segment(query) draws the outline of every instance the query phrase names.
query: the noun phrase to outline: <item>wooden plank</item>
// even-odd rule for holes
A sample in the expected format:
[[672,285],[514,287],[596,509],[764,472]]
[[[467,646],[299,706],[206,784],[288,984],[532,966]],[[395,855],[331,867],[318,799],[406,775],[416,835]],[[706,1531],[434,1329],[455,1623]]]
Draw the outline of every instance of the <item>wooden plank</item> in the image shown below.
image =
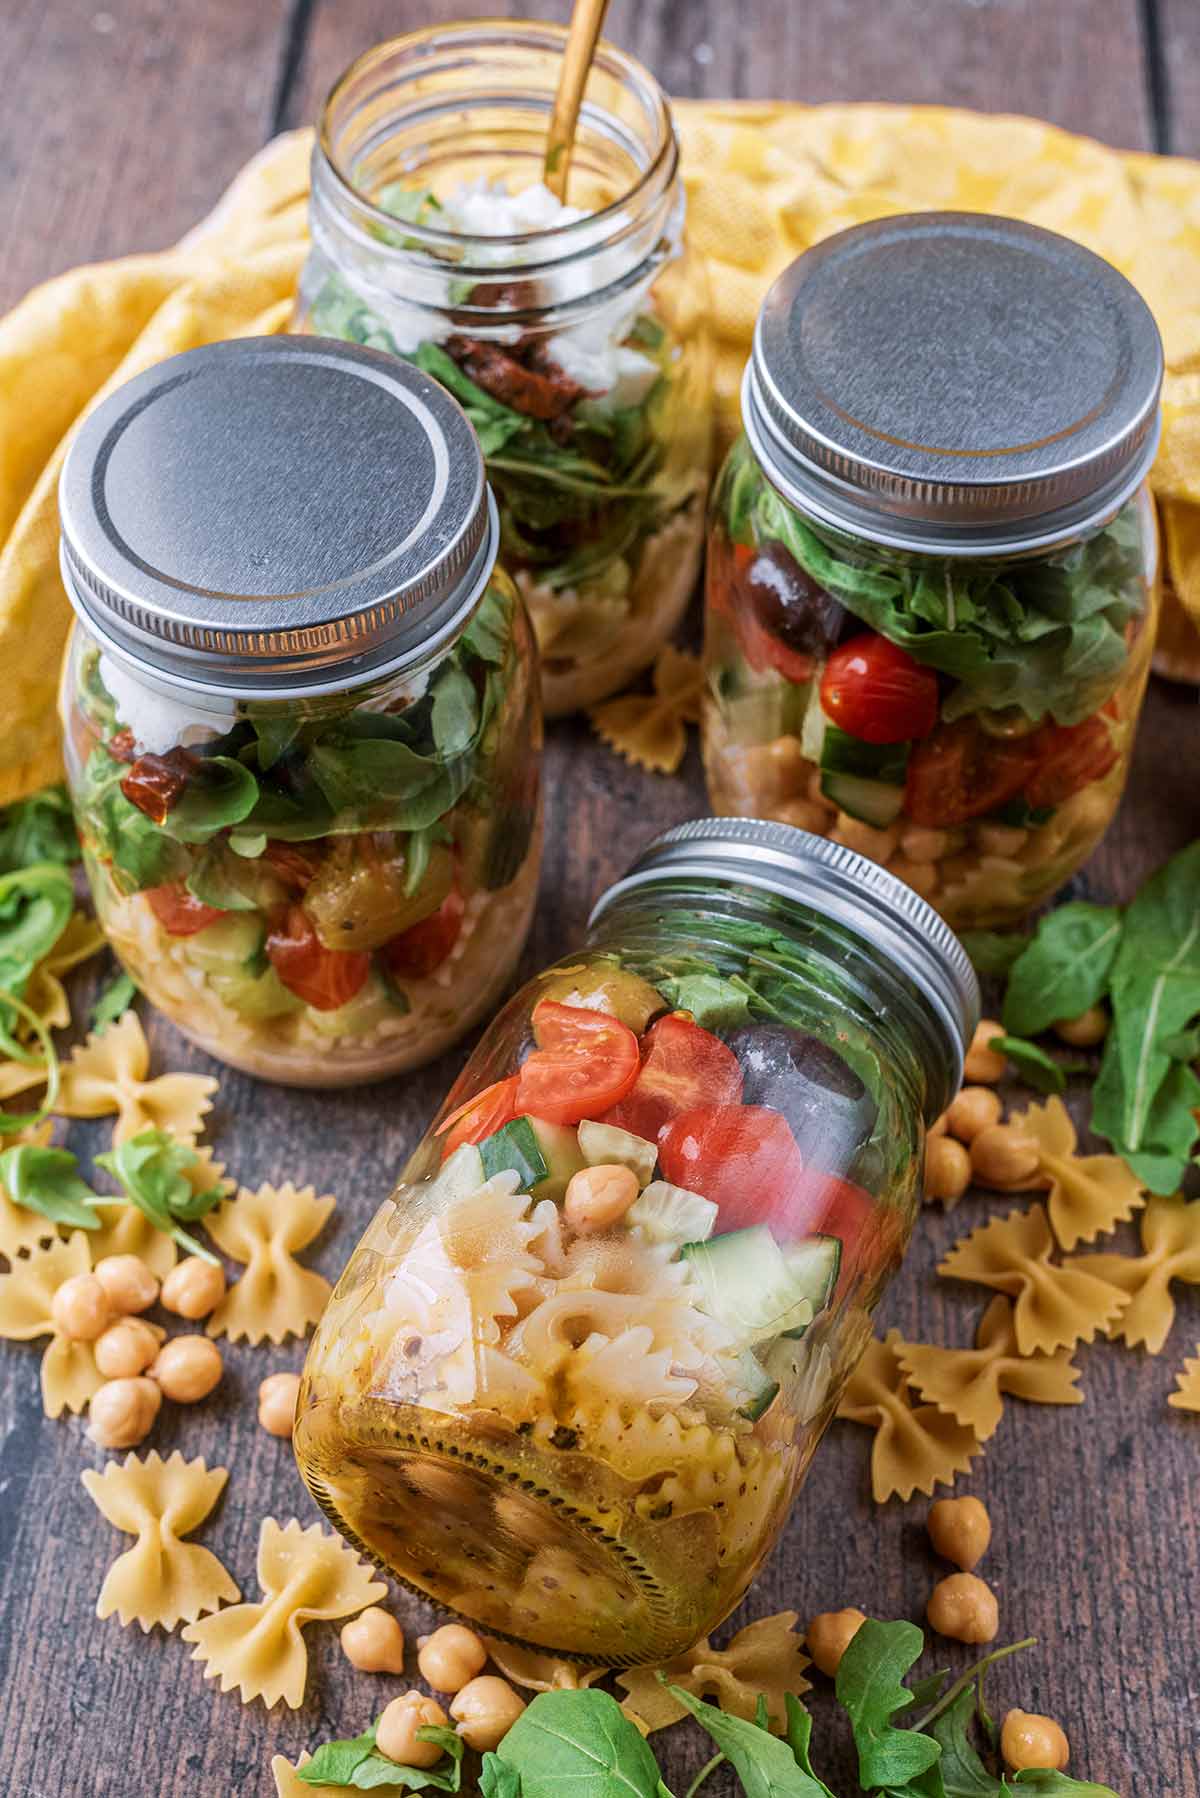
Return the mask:
[[1167,145],[1173,153],[1195,157],[1200,155],[1200,7],[1192,0],[1147,0],[1156,10],[1157,30],[1165,93]]

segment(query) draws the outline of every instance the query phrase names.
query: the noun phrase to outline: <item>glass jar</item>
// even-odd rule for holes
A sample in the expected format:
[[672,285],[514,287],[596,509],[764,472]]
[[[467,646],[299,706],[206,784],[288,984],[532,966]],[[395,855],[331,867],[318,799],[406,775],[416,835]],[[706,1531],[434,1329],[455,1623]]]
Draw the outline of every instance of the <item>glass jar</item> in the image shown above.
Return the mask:
[[956,1091],[979,1001],[962,947],[925,903],[864,858],[781,825],[704,820],[662,835],[596,906],[585,946],[533,979],[494,1020],[344,1271],[311,1346],[297,1409],[295,1449],[308,1486],[337,1528],[404,1582],[477,1625],[557,1654],[612,1665],[663,1662],[713,1628],[741,1598],[779,1533],[812,1454],[871,1332],[872,1311],[901,1258],[920,1200],[923,1130]]
[[367,344],[409,359],[444,383],[463,405],[480,438],[501,519],[502,553],[528,605],[542,656],[544,700],[549,715],[577,710],[619,689],[650,662],[684,615],[699,572],[710,457],[711,373],[702,268],[685,254],[677,145],[666,99],[648,71],[609,44],[602,44],[590,74],[570,168],[569,206],[556,201],[542,181],[542,158],[566,36],[560,26],[486,20],[423,30],[378,46],[355,62],[335,86],[322,114],[313,161],[310,256],[302,278],[296,328]]
[[1053,895],[1091,853],[1113,817],[1124,784],[1155,636],[1159,563],[1155,517],[1145,478],[1157,443],[1162,350],[1150,311],[1124,277],[1082,247],[1035,227],[981,215],[925,213],[854,227],[807,252],[776,282],[763,306],[743,392],[744,435],[732,449],[714,491],[708,548],[703,748],[713,810],[773,818],[827,835],[884,863],[958,926],[1010,926]]
[[77,617],[61,690],[67,770],[97,914],[119,959],[148,998],[208,1053],[252,1073],[297,1085],[336,1086],[401,1072],[435,1057],[499,1001],[528,930],[538,877],[540,721],[535,653],[520,596],[496,561],[498,527],[476,440],[458,406],[424,373],[357,346],[278,338],[218,344],[177,357],[137,377],[96,408],[74,442],[62,475],[63,574]]

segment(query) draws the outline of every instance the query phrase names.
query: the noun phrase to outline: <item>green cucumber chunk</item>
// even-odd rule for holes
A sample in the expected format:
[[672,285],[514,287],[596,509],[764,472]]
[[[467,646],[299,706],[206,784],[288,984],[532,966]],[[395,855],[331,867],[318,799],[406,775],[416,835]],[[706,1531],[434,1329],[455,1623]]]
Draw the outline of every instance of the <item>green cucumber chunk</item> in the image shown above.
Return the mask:
[[739,1347],[750,1347],[787,1335],[799,1335],[810,1325],[816,1310],[809,1295],[793,1277],[781,1249],[766,1226],[758,1225],[682,1246],[681,1255],[688,1262],[701,1290],[700,1307],[726,1327]]
[[657,1160],[657,1144],[626,1130],[600,1122],[585,1120],[578,1127],[577,1139],[587,1166],[620,1165],[634,1171],[640,1189],[646,1187],[652,1180]]
[[888,784],[860,776],[821,771],[821,790],[825,797],[841,811],[876,828],[883,829],[894,822],[902,811],[905,787]]
[[471,1196],[484,1184],[486,1178],[480,1148],[472,1144],[462,1144],[445,1160],[434,1177],[425,1188],[426,1200],[432,1212],[436,1213],[453,1201]]
[[209,973],[210,983],[223,1002],[242,1016],[257,1021],[265,1021],[293,1014],[303,1009],[303,1002],[285,987],[272,967],[268,968],[258,976],[244,968]]
[[549,1170],[529,1117],[521,1116],[511,1121],[478,1144],[485,1178],[489,1179],[502,1171],[511,1170],[518,1174],[521,1191],[530,1192],[547,1177]]
[[258,913],[231,912],[214,921],[187,939],[187,958],[207,971],[228,972],[242,967],[261,973],[266,931],[265,923]]
[[903,786],[906,778],[910,747],[908,742],[881,744],[869,743],[830,723],[825,730],[821,747],[820,764],[822,770],[830,773],[857,776],[895,786]]
[[572,1177],[587,1165],[576,1129],[531,1115],[527,1117],[547,1172],[531,1190],[537,1199],[548,1198],[560,1201]]
[[627,1223],[640,1227],[648,1241],[672,1243],[677,1246],[688,1245],[699,1249],[713,1233],[718,1213],[716,1204],[700,1195],[661,1179],[648,1184],[626,1214]]
[[737,1385],[745,1394],[737,1406],[738,1413],[756,1422],[766,1411],[780,1390],[780,1384],[762,1365],[756,1356],[749,1350],[745,1350],[737,1357],[735,1378]]
[[783,1251],[784,1262],[798,1292],[809,1299],[815,1312],[822,1310],[831,1300],[839,1277],[843,1246],[839,1238],[826,1235],[815,1235],[788,1246]]

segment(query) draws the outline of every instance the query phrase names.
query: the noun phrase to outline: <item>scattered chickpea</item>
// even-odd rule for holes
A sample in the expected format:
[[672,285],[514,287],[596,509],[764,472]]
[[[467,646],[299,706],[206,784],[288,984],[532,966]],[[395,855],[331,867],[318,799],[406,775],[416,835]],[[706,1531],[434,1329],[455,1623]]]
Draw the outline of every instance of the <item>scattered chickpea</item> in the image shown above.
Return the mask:
[[927,1140],[945,1135],[948,1128],[947,1113],[943,1112],[929,1125],[926,1133]]
[[973,1177],[983,1185],[1008,1190],[1036,1176],[1039,1163],[1039,1150],[1036,1141],[1014,1125],[992,1124],[980,1131],[971,1142],[969,1153]]
[[580,1170],[569,1180],[564,1197],[564,1212],[570,1225],[580,1233],[597,1232],[609,1228],[619,1220],[637,1199],[639,1190],[636,1175],[627,1167],[616,1164],[603,1164]]
[[481,1672],[487,1660],[487,1651],[480,1637],[467,1626],[452,1623],[441,1627],[419,1641],[418,1667],[422,1676],[433,1689],[456,1694]]
[[953,841],[948,832],[942,829],[918,826],[910,826],[903,830],[900,839],[900,850],[909,861],[916,863],[935,863],[949,853]]
[[931,1627],[939,1634],[967,1643],[982,1644],[994,1641],[999,1629],[998,1604],[994,1593],[982,1579],[970,1572],[958,1572],[939,1581],[929,1599],[926,1614]]
[[965,1496],[960,1498],[938,1500],[930,1508],[927,1525],[931,1543],[938,1554],[967,1571],[973,1570],[988,1548],[991,1537],[991,1520],[985,1505],[977,1497]]
[[778,821],[813,834],[824,835],[830,814],[827,808],[808,799],[794,799],[780,803],[773,808],[773,815]]
[[902,856],[894,856],[888,864],[889,871],[921,897],[930,898],[938,889],[941,883],[939,869],[934,862],[911,862]]
[[962,1143],[946,1134],[927,1138],[925,1150],[925,1198],[949,1204],[957,1202],[967,1190],[971,1177],[971,1164],[968,1152]]
[[969,1144],[983,1129],[1000,1121],[1002,1114],[1002,1105],[999,1095],[989,1086],[973,1085],[963,1087],[946,1112],[947,1128],[961,1142]]
[[93,1352],[97,1370],[108,1380],[127,1379],[143,1374],[157,1356],[162,1335],[143,1319],[136,1317],[122,1317],[105,1329],[95,1342]]
[[112,1311],[120,1315],[130,1315],[142,1312],[153,1306],[159,1295],[159,1281],[149,1267],[137,1256],[130,1254],[103,1257],[95,1266],[94,1273],[107,1293]]
[[152,1379],[143,1377],[113,1379],[101,1386],[91,1398],[89,1409],[89,1436],[99,1447],[116,1449],[133,1447],[142,1442],[153,1426],[162,1403],[161,1391]]
[[836,1675],[843,1656],[851,1640],[867,1619],[861,1610],[851,1607],[839,1611],[819,1614],[809,1622],[806,1637],[806,1646],[813,1661],[820,1671],[831,1678]]
[[429,1726],[448,1727],[449,1720],[444,1710],[435,1700],[415,1690],[411,1690],[394,1699],[386,1706],[379,1719],[376,1732],[376,1747],[379,1753],[401,1765],[419,1768],[432,1768],[441,1757],[443,1751],[436,1743],[420,1739],[417,1732],[420,1728]]
[[880,829],[841,811],[836,816],[836,828],[830,833],[833,840],[880,863],[887,863],[895,853],[899,839],[899,828],[893,825]]
[[1002,1025],[995,1020],[985,1019],[978,1024],[964,1063],[964,1076],[970,1083],[995,1084],[1003,1077],[1007,1069],[1006,1057],[988,1047],[992,1039],[1004,1034]]
[[194,1254],[183,1259],[168,1273],[162,1284],[161,1302],[165,1309],[189,1320],[197,1320],[210,1314],[220,1303],[226,1294],[226,1279],[222,1268]]
[[258,1420],[263,1429],[275,1436],[292,1437],[300,1382],[299,1375],[289,1372],[279,1372],[266,1377],[260,1384],[258,1391]]
[[93,1273],[71,1276],[55,1290],[51,1304],[51,1314],[57,1330],[73,1340],[93,1341],[101,1335],[112,1320],[112,1309],[106,1290]]
[[1096,1004],[1074,1018],[1061,1020],[1053,1024],[1053,1029],[1060,1039],[1071,1046],[1083,1048],[1096,1046],[1106,1038],[1109,1027],[1109,1015],[1102,1006]]
[[206,1397],[220,1381],[223,1369],[221,1356],[216,1344],[201,1335],[183,1335],[169,1340],[163,1345],[149,1370],[150,1376],[158,1382],[164,1396],[176,1403],[194,1403]]
[[1069,1742],[1060,1725],[1048,1716],[1014,1709],[1007,1713],[1002,1724],[1000,1744],[1002,1759],[1014,1773],[1029,1768],[1064,1770],[1069,1762]]
[[481,1753],[495,1750],[501,1741],[526,1708],[525,1702],[507,1681],[499,1677],[485,1675],[472,1680],[458,1692],[450,1707],[450,1713],[457,1726],[457,1732],[471,1749]]
[[404,1658],[404,1636],[400,1625],[394,1616],[379,1607],[372,1606],[344,1625],[340,1633],[340,1644],[347,1658],[357,1670],[402,1675]]

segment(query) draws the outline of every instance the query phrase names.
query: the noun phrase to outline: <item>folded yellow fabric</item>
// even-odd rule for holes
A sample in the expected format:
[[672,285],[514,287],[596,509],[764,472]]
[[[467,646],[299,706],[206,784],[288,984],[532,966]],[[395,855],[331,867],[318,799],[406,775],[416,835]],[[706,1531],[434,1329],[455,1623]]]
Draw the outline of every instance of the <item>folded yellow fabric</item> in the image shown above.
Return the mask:
[[[1188,612],[1200,624],[1200,163],[1118,151],[1029,119],[985,116],[939,108],[680,102],[677,107],[692,245],[707,265],[711,312],[718,345],[718,395],[727,436],[736,429],[738,385],[760,299],[773,277],[807,246],[852,223],[911,209],[954,208],[1020,216],[1070,235],[1112,261],[1136,284],[1155,312],[1167,347],[1163,444],[1152,476],[1163,518],[1169,574]],[[173,250],[72,271],[36,289],[0,324],[0,670],[0,804],[57,777],[60,769],[53,694],[70,615],[58,576],[55,484],[71,431],[93,402],[137,371],[181,350],[215,339],[285,329],[306,244],[305,218],[311,133],[298,131],[277,139],[242,172],[210,218]]]

